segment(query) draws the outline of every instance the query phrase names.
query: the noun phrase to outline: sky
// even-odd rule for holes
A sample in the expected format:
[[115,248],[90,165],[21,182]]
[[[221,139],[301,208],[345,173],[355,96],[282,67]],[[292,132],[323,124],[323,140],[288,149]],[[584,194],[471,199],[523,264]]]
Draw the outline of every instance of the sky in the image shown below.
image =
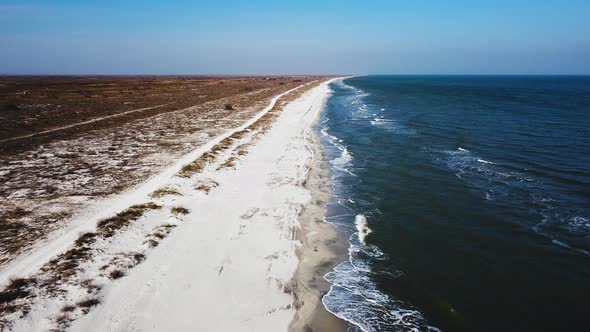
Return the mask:
[[343,74],[590,74],[590,0],[446,0],[367,0],[363,1],[333,0],[264,1],[258,0],[172,1],[130,0],[72,1],[68,0],[22,1],[0,0],[0,73],[7,74]]

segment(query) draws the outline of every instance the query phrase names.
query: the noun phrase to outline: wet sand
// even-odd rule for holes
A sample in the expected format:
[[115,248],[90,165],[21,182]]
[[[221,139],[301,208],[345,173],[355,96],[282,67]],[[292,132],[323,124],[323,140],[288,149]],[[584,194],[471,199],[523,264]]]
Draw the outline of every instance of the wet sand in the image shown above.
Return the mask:
[[327,311],[321,301],[322,296],[329,291],[330,284],[322,277],[340,263],[348,258],[347,253],[347,243],[337,227],[324,221],[325,205],[331,200],[331,182],[329,173],[323,153],[323,149],[317,133],[314,129],[309,141],[314,157],[305,186],[310,191],[312,196],[310,201],[300,215],[297,238],[302,244],[298,249],[299,264],[294,279],[297,285],[295,294],[298,310],[290,326],[290,331],[335,331],[346,331],[347,323]]

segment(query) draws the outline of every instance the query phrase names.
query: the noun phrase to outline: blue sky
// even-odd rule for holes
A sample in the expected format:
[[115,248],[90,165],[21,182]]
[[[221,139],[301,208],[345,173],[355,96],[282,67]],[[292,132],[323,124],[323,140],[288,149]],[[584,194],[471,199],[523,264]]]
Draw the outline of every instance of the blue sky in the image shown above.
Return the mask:
[[341,74],[389,73],[406,74],[590,74],[590,1],[518,0],[472,1],[411,0],[335,1],[331,0],[267,1],[235,1],[227,0],[205,1],[71,1],[67,0],[21,1],[0,0],[0,73],[41,74]]

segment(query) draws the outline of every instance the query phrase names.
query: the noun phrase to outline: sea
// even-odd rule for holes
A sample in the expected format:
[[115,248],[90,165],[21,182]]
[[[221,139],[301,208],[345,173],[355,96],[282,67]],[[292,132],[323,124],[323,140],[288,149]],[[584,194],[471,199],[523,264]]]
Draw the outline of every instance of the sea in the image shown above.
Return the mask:
[[333,200],[327,206],[325,220],[342,229],[349,242],[348,259],[324,277],[332,286],[322,300],[327,310],[348,322],[350,331],[590,331],[590,76],[366,76],[354,77],[331,83],[332,91],[317,126],[332,178]]

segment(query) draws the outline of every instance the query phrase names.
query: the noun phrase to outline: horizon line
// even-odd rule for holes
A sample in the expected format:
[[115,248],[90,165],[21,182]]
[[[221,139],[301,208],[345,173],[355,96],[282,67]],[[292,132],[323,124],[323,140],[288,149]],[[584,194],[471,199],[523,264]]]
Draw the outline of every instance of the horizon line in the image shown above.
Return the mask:
[[276,73],[260,74],[239,73],[233,74],[213,74],[197,73],[183,74],[173,73],[159,74],[143,73],[139,74],[129,73],[107,74],[91,73],[68,74],[61,73],[0,73],[0,77],[46,77],[50,76],[59,77],[311,77],[315,76],[322,77],[352,77],[375,76],[590,76],[590,73],[379,73],[345,74],[314,74],[310,73],[304,74]]

